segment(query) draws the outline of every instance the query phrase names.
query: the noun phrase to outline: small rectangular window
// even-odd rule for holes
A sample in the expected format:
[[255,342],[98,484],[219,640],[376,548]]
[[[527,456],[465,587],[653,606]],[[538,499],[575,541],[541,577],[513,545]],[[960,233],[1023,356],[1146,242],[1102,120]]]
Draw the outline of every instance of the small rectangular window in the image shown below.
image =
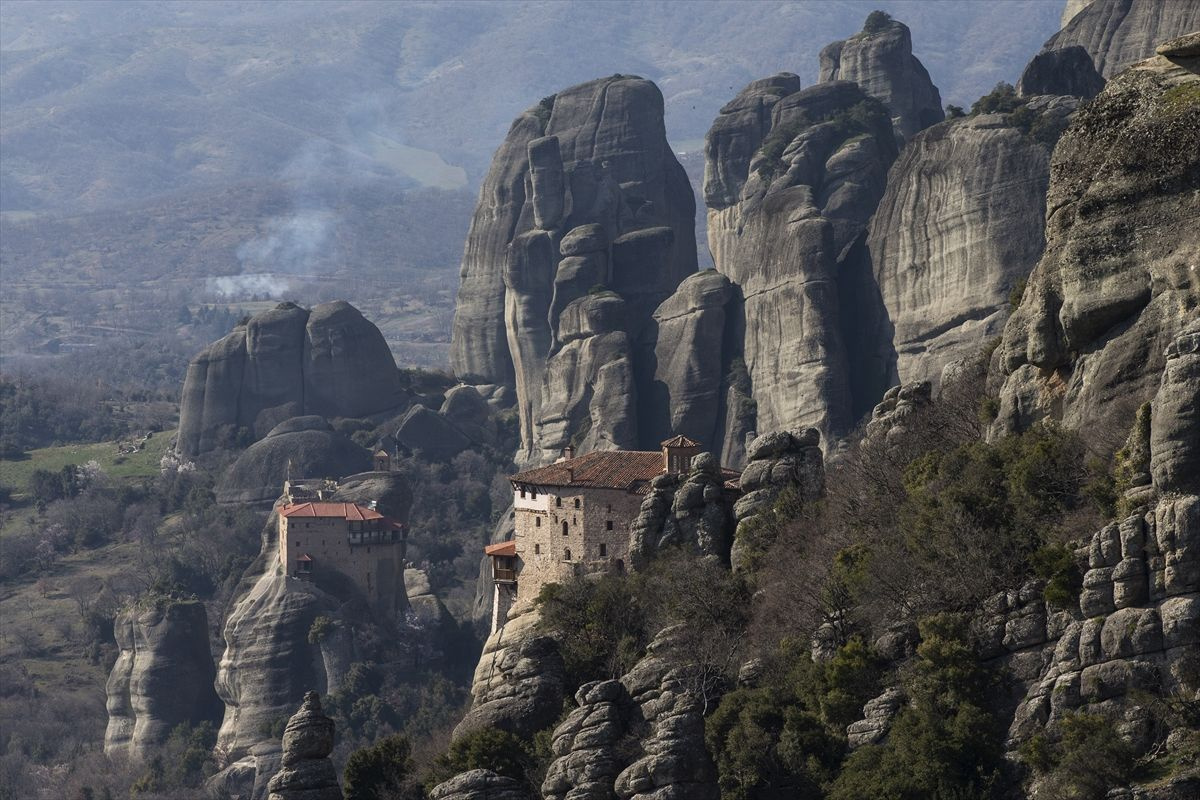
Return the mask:
[[541,517],[539,516],[540,517],[535,517],[535,527],[540,527],[541,525]]
[[613,524],[612,520],[607,520],[606,523],[606,530],[611,531],[613,530]]
[[536,501],[537,497],[537,491],[538,490],[535,489],[531,490],[531,499]]
[[599,544],[599,552],[601,557],[607,557],[607,545],[603,543]]
[[540,555],[540,544],[535,543],[534,548],[534,554],[536,555]]
[[520,491],[520,496],[523,500],[526,496],[526,491],[523,487]]

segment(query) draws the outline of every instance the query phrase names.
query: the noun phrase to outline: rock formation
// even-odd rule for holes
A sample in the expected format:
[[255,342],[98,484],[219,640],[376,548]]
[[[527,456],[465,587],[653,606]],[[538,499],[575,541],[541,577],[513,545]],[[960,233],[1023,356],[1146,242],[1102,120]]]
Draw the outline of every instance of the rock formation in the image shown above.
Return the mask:
[[365,471],[371,468],[371,453],[335,431],[324,418],[313,415],[291,418],[277,425],[263,438],[245,450],[225,474],[217,489],[217,501],[224,504],[270,504],[278,497],[286,478],[315,477],[340,478],[344,476]]
[[732,540],[733,524],[732,503],[735,493],[725,488],[725,479],[715,458],[710,453],[703,453],[693,458],[691,472],[686,475],[666,473],[651,480],[649,490],[631,527],[630,542],[630,557],[633,568],[641,568],[663,549],[669,547],[684,547],[702,556],[727,561]]
[[406,403],[395,363],[380,331],[344,300],[318,305],[310,311],[288,302],[254,316],[195,357],[189,365],[180,408],[180,429],[176,452],[187,459],[209,451],[261,438],[279,423],[296,416],[315,414],[327,417],[363,417],[391,410]]
[[[1105,78],[1111,78],[1136,62],[1152,56],[1160,42],[1200,29],[1200,4],[1158,0],[1093,0],[1085,4],[1072,0],[1064,12],[1063,29],[1045,43],[1043,50],[1057,50],[1076,45],[1082,46],[1091,56],[1096,69]],[[1069,20],[1066,16],[1072,6],[1079,6]]]
[[940,95],[920,61],[912,55],[911,34],[907,26],[897,20],[889,19],[870,30],[865,29],[849,39],[833,42],[820,51],[820,81],[843,80],[855,82],[867,94],[881,101],[889,108],[896,137],[900,143],[926,128],[942,120],[944,116]]
[[523,783],[513,778],[499,775],[489,770],[475,769],[458,775],[438,785],[431,790],[429,796],[430,800],[532,800],[532,795]]
[[[278,744],[264,738],[264,733],[286,716],[295,698],[313,686],[327,693],[336,690],[348,664],[363,658],[359,645],[346,623],[361,622],[367,612],[355,600],[356,594],[331,575],[314,582],[288,578],[281,573],[278,561],[277,517],[273,514],[264,528],[262,552],[246,573],[224,626],[225,650],[218,664],[215,687],[226,708],[217,739],[217,758],[224,771],[214,778],[213,784],[226,787],[248,781],[261,788],[278,767]],[[408,520],[413,495],[401,472],[370,472],[355,475],[341,482],[331,501],[364,503],[374,500],[380,512],[403,523]],[[328,633],[311,643],[308,636],[318,616],[328,617],[332,625]],[[394,606],[407,610],[403,580],[398,580]]]
[[1017,94],[1023,96],[1050,95],[1066,95],[1089,99],[1093,97],[1103,89],[1105,82],[1096,70],[1090,55],[1082,46],[1074,45],[1037,54],[1026,66],[1016,86]]
[[323,713],[317,691],[307,691],[301,708],[289,719],[283,734],[281,768],[270,781],[268,800],[342,800],[343,796],[337,778],[337,772],[329,756],[334,748],[334,721]]
[[739,481],[743,493],[732,508],[737,525],[731,553],[731,563],[735,570],[750,568],[754,554],[764,552],[771,542],[763,541],[754,523],[756,517],[770,510],[784,492],[791,489],[797,503],[811,502],[823,496],[825,484],[824,460],[820,445],[820,432],[811,428],[794,432],[782,431],[765,434],[755,439],[747,449],[748,462]]
[[726,276],[714,270],[706,270],[685,278],[674,294],[658,307],[638,344],[637,369],[639,435],[641,448],[651,449],[677,433],[706,444],[727,466],[741,464],[740,447],[753,423],[743,391],[732,375],[735,359],[740,355],[741,299],[737,289]]
[[642,660],[621,679],[586,684],[575,693],[577,706],[554,730],[552,745],[553,758],[541,789],[546,800],[616,796],[620,800],[675,797],[693,800],[717,800],[716,771],[704,743],[704,719],[700,702],[685,691],[678,653],[671,653],[671,630],[659,634]]
[[884,190],[886,173],[897,152],[887,108],[848,81],[832,81],[801,90],[795,75],[782,74],[750,84],[723,109],[706,137],[705,201],[708,207],[708,236],[716,267],[736,285],[744,298],[742,316],[746,323],[741,349],[756,405],[758,429],[774,430],[805,424],[817,427],[828,437],[846,432],[852,420],[851,378],[839,299],[839,260],[863,230]]
[[[851,253],[855,268],[872,275],[879,302],[858,307],[860,323],[865,332],[856,354],[864,384],[877,398],[879,389],[902,382],[928,380],[939,384],[943,367],[957,360],[977,356],[986,341],[1000,333],[1009,314],[1012,289],[1023,281],[1041,257],[1051,147],[1014,126],[1004,114],[986,114],[947,121],[912,137],[889,172],[887,188],[872,219],[864,245]],[[1072,98],[1037,97],[1027,106],[1043,117],[1064,118],[1078,106]],[[882,304],[883,317],[873,323],[868,314]]]
[[538,631],[539,613],[527,603],[517,603],[509,612],[506,622],[492,633],[487,640],[475,671],[472,687],[472,708],[454,730],[455,738],[476,729],[490,727],[508,731],[527,738],[554,722],[561,713],[564,690],[565,670],[556,642]]
[[[537,460],[576,434],[595,393],[600,407],[612,400],[614,390],[628,391],[627,380],[591,358],[613,356],[630,362],[630,348],[614,339],[635,340],[653,311],[695,267],[694,200],[688,180],[665,139],[662,95],[649,80],[618,75],[562,90],[518,117],[496,155],[484,184],[465,248],[451,352],[454,373],[468,383],[516,387],[524,460]],[[625,415],[626,420],[608,418],[612,426],[634,429],[633,410],[607,409]],[[595,287],[607,287],[615,298],[589,299]],[[615,327],[592,328],[594,313]],[[548,385],[543,376],[553,365],[558,377]],[[587,345],[586,341],[605,336],[604,346]],[[555,438],[554,445],[541,441],[542,435]]]
[[996,432],[1020,429],[1042,417],[1054,417],[1086,434],[1108,424],[1128,425],[1128,414],[1155,391],[1167,346],[1200,309],[1200,282],[1194,268],[1200,260],[1200,235],[1192,221],[1196,193],[1200,188],[1200,63],[1189,43],[1199,35],[1166,46],[1163,54],[1140,63],[1110,81],[1102,93],[1076,116],[1054,151],[1047,202],[1046,247],[1019,305],[1006,325],[994,362],[1004,378]]
[[106,686],[109,719],[104,741],[105,753],[109,755],[123,754],[135,761],[144,761],[166,743],[173,729],[180,724],[195,726],[203,722],[218,722],[222,707],[213,689],[214,667],[209,645],[207,617],[204,605],[200,602],[155,598],[119,613],[114,620],[114,632],[119,652]]

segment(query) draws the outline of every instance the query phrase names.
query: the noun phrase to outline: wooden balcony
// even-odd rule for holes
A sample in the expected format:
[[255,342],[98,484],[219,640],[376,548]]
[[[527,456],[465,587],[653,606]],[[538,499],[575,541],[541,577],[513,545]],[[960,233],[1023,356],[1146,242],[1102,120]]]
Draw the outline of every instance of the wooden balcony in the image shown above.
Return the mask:
[[516,583],[517,578],[517,574],[514,569],[494,568],[493,569],[493,580],[497,583]]

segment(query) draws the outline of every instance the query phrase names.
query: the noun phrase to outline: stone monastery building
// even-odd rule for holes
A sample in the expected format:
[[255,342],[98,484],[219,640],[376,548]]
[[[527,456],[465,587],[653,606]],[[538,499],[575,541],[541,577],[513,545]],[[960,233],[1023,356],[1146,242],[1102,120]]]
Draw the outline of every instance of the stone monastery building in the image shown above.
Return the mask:
[[630,531],[652,479],[661,474],[688,472],[693,457],[703,451],[702,444],[678,435],[662,443],[662,451],[597,451],[576,457],[570,448],[553,464],[512,475],[515,539],[484,548],[492,562],[494,586],[493,629],[502,624],[510,607],[517,600],[534,600],[545,584],[563,581],[573,576],[603,572],[624,572],[629,557]]
[[284,504],[278,510],[279,560],[286,576],[308,581],[330,573],[339,573],[356,585],[373,608],[385,614],[394,614],[402,610],[404,593],[403,572],[406,538],[403,525],[381,514],[372,507],[344,502],[331,502],[321,499],[307,500],[303,495],[285,490]]

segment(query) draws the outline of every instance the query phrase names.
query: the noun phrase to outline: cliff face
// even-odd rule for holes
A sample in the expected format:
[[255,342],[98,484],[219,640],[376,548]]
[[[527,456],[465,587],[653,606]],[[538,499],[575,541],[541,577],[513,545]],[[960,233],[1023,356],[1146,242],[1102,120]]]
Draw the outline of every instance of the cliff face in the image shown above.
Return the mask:
[[189,365],[180,406],[180,426],[177,453],[189,459],[214,449],[232,446],[244,437],[261,438],[279,423],[295,416],[314,414],[330,417],[363,417],[393,409],[405,401],[395,363],[380,331],[347,302],[338,301],[317,306],[310,311],[288,303],[257,315],[197,355]]
[[911,34],[907,26],[897,20],[889,20],[871,32],[863,31],[848,39],[831,43],[820,51],[820,81],[843,80],[855,82],[865,93],[888,105],[897,139],[901,143],[921,130],[941,121],[944,116],[940,95],[920,61],[912,55]]
[[[560,358],[556,367],[568,383],[545,384],[548,366],[572,341],[617,333],[616,329],[593,330],[580,323],[580,306],[567,315],[568,309],[598,286],[615,292],[624,305],[618,329],[634,341],[654,310],[696,266],[693,227],[695,204],[688,179],[665,140],[662,93],[650,82],[636,77],[614,76],[566,89],[519,116],[497,153],[484,184],[465,248],[452,345],[452,367],[458,376],[469,383],[515,385],[525,459],[537,459],[577,432],[573,429],[596,392],[603,407],[611,399],[610,386],[595,387],[603,363],[579,363],[576,353]],[[550,429],[553,442],[542,442],[542,428]],[[617,359],[630,358],[626,343]],[[613,425],[636,425],[631,413],[625,422]]]
[[1037,419],[1049,416],[1087,432],[1122,417],[1153,394],[1163,367],[1166,347],[1200,309],[1200,283],[1194,267],[1200,260],[1200,234],[1193,223],[1195,197],[1200,188],[1200,81],[1194,36],[1165,46],[1162,52],[1113,79],[1089,106],[1081,110],[1054,150],[1047,201],[1046,247],[1018,307],[1006,325],[995,363],[1004,380],[995,432],[1021,429]]
[[848,248],[862,232],[884,190],[886,171],[897,155],[887,110],[852,83],[839,80],[799,90],[795,76],[783,74],[750,84],[723,109],[706,138],[705,200],[708,207],[708,238],[717,268],[737,286],[743,298],[740,316],[746,321],[740,346],[757,408],[757,428],[772,430],[814,425],[828,437],[844,434],[852,422],[851,378],[839,299],[839,262]]
[[[1158,0],[1092,0],[1086,4],[1071,0],[1064,12],[1063,29],[1044,44],[1043,50],[1056,50],[1075,45],[1081,46],[1091,55],[1096,68],[1104,78],[1111,78],[1134,63],[1153,55],[1158,43],[1200,29],[1200,6],[1195,3]],[[1068,19],[1067,14],[1073,10],[1074,14]]]
[[[868,337],[878,344],[875,353],[866,348],[859,362],[879,371],[871,380],[882,386],[925,380],[939,383],[942,369],[952,361],[977,355],[986,340],[999,334],[1009,313],[1011,290],[1032,271],[1043,249],[1042,231],[1051,149],[1006,122],[1005,115],[993,114],[952,120],[918,134],[907,145],[889,173],[887,189],[870,224],[865,247],[855,257],[866,258],[886,314]],[[1069,99],[1037,98],[1048,114],[1064,115],[1076,106]]]
[[146,760],[165,744],[173,729],[180,724],[194,726],[206,721],[215,722],[220,718],[220,702],[213,689],[214,667],[209,645],[207,615],[203,604],[195,601],[172,601],[164,599],[147,608],[135,608],[120,612],[114,621],[114,634],[120,651],[106,686],[109,720],[104,742],[106,755],[123,754],[136,761]]

